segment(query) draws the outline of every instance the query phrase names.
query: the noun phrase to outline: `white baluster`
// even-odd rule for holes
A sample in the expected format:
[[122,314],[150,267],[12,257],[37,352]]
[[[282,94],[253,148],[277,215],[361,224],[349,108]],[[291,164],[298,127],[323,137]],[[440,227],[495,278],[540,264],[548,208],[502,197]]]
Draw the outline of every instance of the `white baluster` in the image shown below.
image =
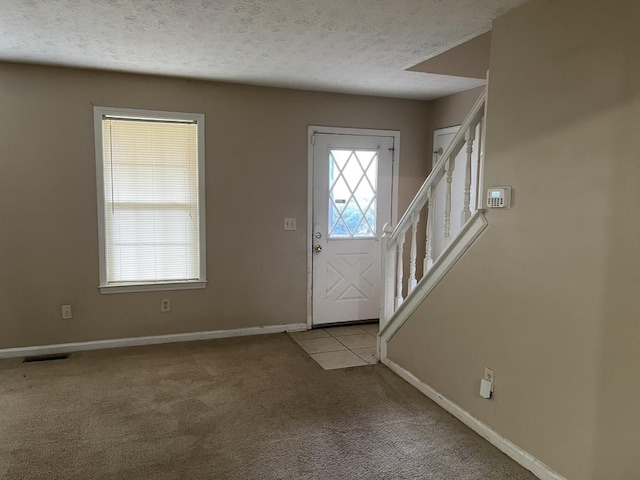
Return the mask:
[[425,255],[423,263],[423,277],[433,264],[433,240],[434,222],[435,210],[434,205],[435,197],[433,194],[433,187],[429,186],[427,193],[427,221],[426,232]]
[[403,260],[404,240],[404,235],[401,235],[401,238],[398,239],[397,250],[397,271],[396,298],[396,310],[400,307],[403,302]]
[[471,191],[472,156],[473,152],[473,144],[475,140],[475,126],[471,126],[465,134],[466,148],[466,159],[464,183],[464,195],[461,225],[464,225],[469,219],[471,215],[470,207]]
[[445,198],[444,221],[443,232],[444,244],[445,248],[449,244],[450,240],[451,212],[452,179],[454,167],[454,159],[448,159],[445,165],[446,193]]
[[408,294],[416,287],[417,283],[416,272],[417,268],[416,264],[417,256],[417,231],[419,219],[419,211],[412,213],[412,230],[410,260],[409,276],[408,289]]

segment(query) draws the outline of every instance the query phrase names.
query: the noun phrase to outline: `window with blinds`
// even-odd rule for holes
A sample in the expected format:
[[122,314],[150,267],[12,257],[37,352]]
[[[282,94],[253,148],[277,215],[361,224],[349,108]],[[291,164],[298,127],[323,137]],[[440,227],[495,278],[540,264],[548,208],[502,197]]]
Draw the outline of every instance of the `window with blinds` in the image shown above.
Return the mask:
[[101,267],[100,287],[103,292],[189,288],[203,287],[205,282],[204,243],[203,141],[204,121],[203,115],[96,108],[95,115],[100,213]]

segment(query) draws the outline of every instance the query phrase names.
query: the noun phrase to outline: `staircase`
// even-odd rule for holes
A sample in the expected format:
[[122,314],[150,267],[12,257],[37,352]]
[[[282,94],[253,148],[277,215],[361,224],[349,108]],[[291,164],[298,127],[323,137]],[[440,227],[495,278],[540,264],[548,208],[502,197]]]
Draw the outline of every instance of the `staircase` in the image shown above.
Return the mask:
[[[482,209],[482,179],[484,156],[487,93],[485,88],[463,123],[460,129],[428,176],[399,222],[393,229],[387,224],[382,239],[381,277],[382,283],[379,342],[380,358],[385,364],[387,343],[488,225]],[[411,243],[407,258],[404,247],[407,240]],[[420,270],[418,262],[419,250],[422,258]],[[408,265],[408,278],[403,274]]]

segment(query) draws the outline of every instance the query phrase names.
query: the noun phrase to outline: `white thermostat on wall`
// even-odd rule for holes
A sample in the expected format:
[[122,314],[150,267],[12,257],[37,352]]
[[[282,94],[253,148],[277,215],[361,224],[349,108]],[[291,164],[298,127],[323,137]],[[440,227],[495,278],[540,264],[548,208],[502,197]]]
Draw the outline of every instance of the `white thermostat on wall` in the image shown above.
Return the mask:
[[487,194],[487,208],[510,208],[511,204],[511,187],[493,187],[488,189]]

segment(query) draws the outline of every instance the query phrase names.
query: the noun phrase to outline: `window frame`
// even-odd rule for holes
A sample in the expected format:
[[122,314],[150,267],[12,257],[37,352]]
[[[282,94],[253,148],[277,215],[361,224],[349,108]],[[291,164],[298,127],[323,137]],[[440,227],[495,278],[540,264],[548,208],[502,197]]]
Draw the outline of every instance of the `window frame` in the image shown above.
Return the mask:
[[[198,113],[174,112],[110,107],[94,106],[94,123],[98,220],[99,260],[99,289],[102,294],[198,289],[205,288],[207,283],[206,276],[206,237],[205,194],[205,115]],[[154,120],[193,121],[197,126],[197,160],[198,182],[199,263],[200,277],[196,280],[161,282],[139,282],[107,283],[105,204],[103,133],[103,119],[104,115],[117,117]]]

